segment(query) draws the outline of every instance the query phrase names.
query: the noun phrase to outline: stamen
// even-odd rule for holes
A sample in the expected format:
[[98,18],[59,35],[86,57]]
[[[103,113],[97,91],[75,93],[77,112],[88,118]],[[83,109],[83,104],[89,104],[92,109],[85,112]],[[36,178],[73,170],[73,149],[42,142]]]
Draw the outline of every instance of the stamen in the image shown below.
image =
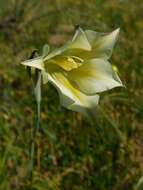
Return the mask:
[[73,58],[76,62],[79,61],[82,63],[84,60],[79,57],[75,56],[71,56],[69,57]]

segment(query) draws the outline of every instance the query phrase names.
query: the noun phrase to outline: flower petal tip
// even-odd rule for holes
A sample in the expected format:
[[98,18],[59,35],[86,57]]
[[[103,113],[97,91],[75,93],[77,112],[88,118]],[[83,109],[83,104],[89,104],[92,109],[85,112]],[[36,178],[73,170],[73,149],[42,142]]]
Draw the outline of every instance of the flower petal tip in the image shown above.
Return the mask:
[[120,30],[120,28],[115,29],[112,33],[112,35],[115,37],[113,38],[117,38],[119,34]]
[[43,61],[41,57],[38,57],[31,59],[21,62],[22,65],[32,67],[40,70],[44,70],[44,66]]

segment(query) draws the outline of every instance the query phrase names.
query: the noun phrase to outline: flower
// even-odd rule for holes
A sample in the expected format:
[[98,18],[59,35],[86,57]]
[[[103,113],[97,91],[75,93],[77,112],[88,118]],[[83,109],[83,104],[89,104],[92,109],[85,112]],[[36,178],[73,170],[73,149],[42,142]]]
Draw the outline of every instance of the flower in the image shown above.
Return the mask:
[[84,31],[80,28],[78,28],[75,33],[73,39],[60,48],[50,52],[48,46],[44,46],[42,56],[22,62],[23,65],[37,69],[41,71],[43,80],[43,83],[51,82],[55,86],[58,91],[60,97],[60,101],[61,105],[71,110],[81,112],[87,115],[87,110],[93,109],[97,105],[99,101],[99,93],[111,89],[115,87],[123,86],[123,85],[116,71],[108,61],[112,53],[113,48],[116,41],[119,33],[119,29],[117,29],[112,32],[107,34],[103,33],[99,33],[91,30],[86,30]]

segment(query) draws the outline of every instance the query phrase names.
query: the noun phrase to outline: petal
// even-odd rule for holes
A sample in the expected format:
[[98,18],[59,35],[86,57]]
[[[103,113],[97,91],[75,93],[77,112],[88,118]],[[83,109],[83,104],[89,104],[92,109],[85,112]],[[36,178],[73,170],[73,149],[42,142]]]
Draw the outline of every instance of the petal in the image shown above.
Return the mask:
[[68,72],[68,77],[73,83],[79,89],[84,93],[85,93],[88,95],[92,95],[96,93],[108,90],[118,86],[123,86],[117,74],[112,68],[112,67],[108,61],[107,60],[99,59],[93,59],[88,61],[78,68],[76,69],[71,70],[73,71]]
[[109,59],[111,56],[113,48],[117,39],[119,33],[119,29],[117,29],[112,32],[108,34],[96,32],[91,30],[86,30],[85,33],[89,42],[90,43],[92,48],[91,51],[87,51],[83,49],[74,49],[70,51],[66,52],[64,52],[68,55],[72,55],[77,56],[83,59],[87,59],[100,58]]
[[99,95],[96,95],[98,94],[92,96],[88,96],[84,94],[85,98],[85,99],[88,103],[86,106],[81,104],[77,104],[77,102],[75,102],[67,107],[69,110],[76,111],[82,113],[88,117],[92,117],[93,116],[89,114],[93,113],[95,107],[98,105],[99,101]]
[[69,51],[75,50],[79,49],[89,51],[91,50],[91,46],[88,40],[84,31],[80,28],[76,31],[76,32],[72,40],[72,41],[69,42],[63,46],[50,53],[44,58],[44,61],[46,61],[56,56],[64,54],[68,54]]
[[46,56],[44,58],[44,62],[46,62],[53,58],[54,57],[58,56],[65,52],[68,47],[68,44],[65,44],[65,45],[57,49],[56,49],[50,53]]
[[107,59],[109,59],[112,53],[113,48],[117,39],[120,29],[119,28],[117,29],[112,32],[108,34],[104,34],[96,32],[90,30],[86,30],[85,32],[87,36],[88,41],[91,43],[93,51],[94,52],[96,53],[96,58],[99,57],[103,57]]
[[91,46],[88,40],[84,31],[80,28],[79,27],[76,31],[76,32],[73,38],[71,43],[68,48],[69,49],[82,49],[88,51],[92,50],[91,49]]
[[81,92],[72,85],[66,77],[64,73],[63,72],[62,73],[60,68],[59,67],[59,71],[57,67],[57,70],[49,70],[50,72],[48,73],[49,77],[48,77],[50,82],[55,86],[59,93],[61,105],[67,108],[68,109],[81,112],[82,113],[86,114],[86,109],[89,109],[94,107],[98,104],[99,96],[97,95],[92,96],[88,96]]
[[22,65],[31,67],[36,68],[40,70],[44,70],[44,65],[42,57],[35,57],[37,58],[27,60],[20,63],[22,64]]

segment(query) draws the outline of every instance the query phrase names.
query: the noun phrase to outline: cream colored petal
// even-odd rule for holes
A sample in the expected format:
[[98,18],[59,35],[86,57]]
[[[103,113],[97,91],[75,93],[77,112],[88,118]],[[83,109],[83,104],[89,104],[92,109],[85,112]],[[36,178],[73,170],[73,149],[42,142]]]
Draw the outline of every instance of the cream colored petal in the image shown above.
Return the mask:
[[78,111],[83,113],[86,114],[86,109],[89,109],[94,107],[98,104],[99,96],[97,95],[92,96],[88,96],[81,92],[77,89],[70,83],[66,77],[65,73],[61,72],[61,70],[60,68],[58,73],[58,69],[55,71],[51,69],[49,73],[48,72],[49,77],[48,77],[50,82],[55,86],[59,93],[61,105],[67,108],[68,109],[75,111]]
[[114,88],[114,87],[123,86],[123,85],[117,74],[112,68],[112,67],[108,61],[107,60],[99,59],[93,59],[86,62],[81,66],[80,67],[69,72],[68,73],[68,79],[72,81],[74,85],[84,93],[91,95],[104,91]]
[[76,32],[72,40],[72,41],[69,46],[68,49],[82,49],[88,51],[92,50],[91,49],[91,46],[86,36],[84,31],[80,28],[79,27],[76,31]]
[[61,55],[65,52],[68,47],[69,44],[65,44],[65,45],[57,49],[56,49],[48,54],[48,55],[43,58],[44,62],[46,62],[55,57]]
[[94,58],[99,58],[103,57],[107,59],[110,58],[110,57],[112,53],[113,48],[118,37],[118,35],[120,30],[119,28],[117,29],[112,32],[108,34],[106,34],[95,32],[90,30],[86,30],[85,33],[89,42],[91,43],[92,47],[92,53],[95,53],[95,57],[91,57]]
[[35,57],[37,58],[27,60],[20,63],[23,64],[21,65],[27,66],[41,70],[44,70],[44,65],[42,57]]
[[92,48],[91,51],[87,51],[83,49],[73,49],[69,51],[65,52],[66,54],[71,56],[72,55],[77,56],[83,59],[87,59],[100,58],[109,59],[112,53],[113,48],[117,39],[119,33],[119,29],[117,29],[112,32],[108,34],[101,33],[89,30],[86,30],[85,33],[89,42],[90,43]]
[[95,111],[96,110],[94,110],[97,105],[98,105],[99,99],[99,95],[95,94],[97,95],[89,96],[86,95],[86,99],[88,102],[88,106],[85,106],[81,104],[78,104],[75,102],[72,104],[68,106],[68,109],[82,113],[88,117],[91,117],[92,119],[92,115],[90,115],[90,111],[91,109],[91,113]]
[[89,51],[91,50],[91,46],[86,36],[84,31],[80,28],[76,31],[76,32],[71,42],[70,40],[68,43],[61,47],[55,50],[48,55],[44,57],[44,61],[46,61],[56,56],[61,55],[68,54],[68,52],[74,50],[76,51],[77,49]]

